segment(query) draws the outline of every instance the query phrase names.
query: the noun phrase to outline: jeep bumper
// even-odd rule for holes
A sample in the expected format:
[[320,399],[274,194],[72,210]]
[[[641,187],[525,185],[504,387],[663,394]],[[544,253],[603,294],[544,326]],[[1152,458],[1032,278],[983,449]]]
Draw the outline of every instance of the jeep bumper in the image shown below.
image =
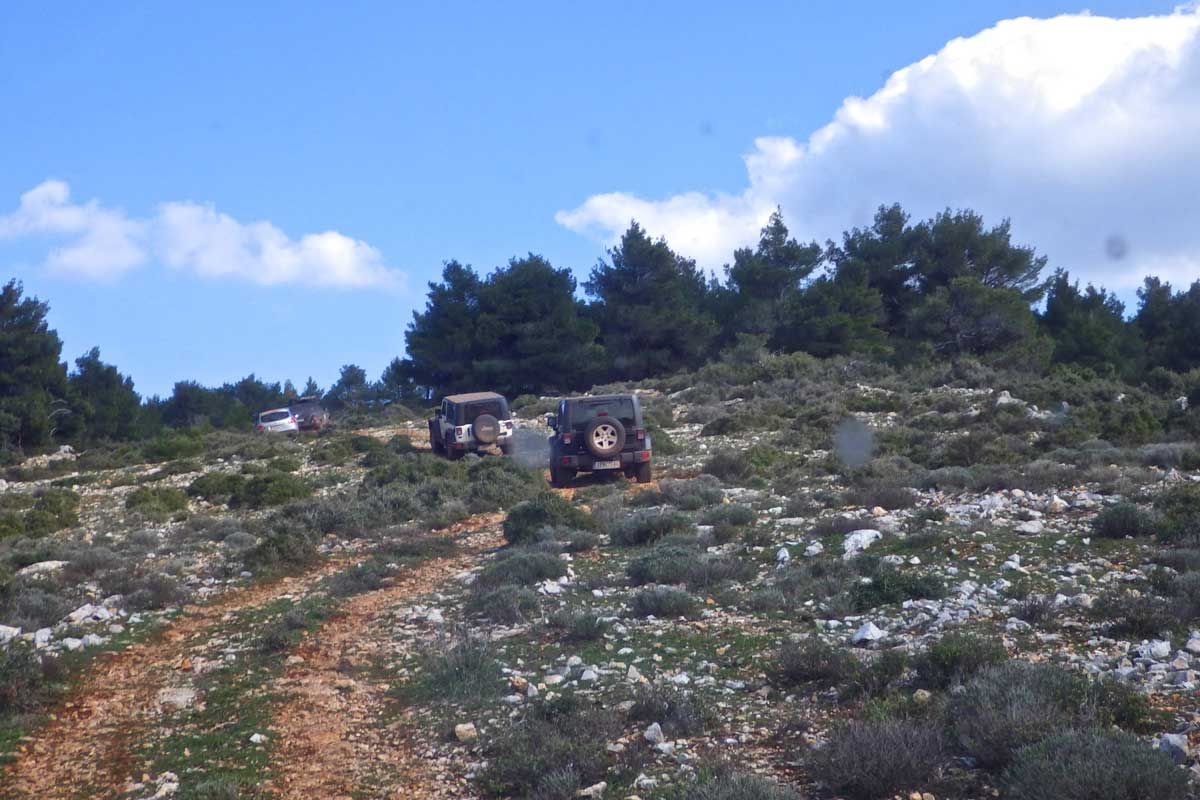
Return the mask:
[[620,467],[604,467],[612,469],[622,469],[651,461],[653,451],[647,450],[639,450],[635,451],[624,451],[609,459],[595,458],[589,454],[564,454],[557,457],[556,465],[575,470],[592,471],[597,463],[614,462],[619,461]]

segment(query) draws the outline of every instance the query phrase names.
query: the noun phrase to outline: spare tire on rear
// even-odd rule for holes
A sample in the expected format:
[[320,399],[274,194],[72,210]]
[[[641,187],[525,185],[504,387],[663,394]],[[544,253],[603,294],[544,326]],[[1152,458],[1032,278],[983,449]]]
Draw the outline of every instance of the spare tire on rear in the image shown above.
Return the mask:
[[497,439],[499,434],[499,421],[493,416],[489,414],[482,414],[474,420],[473,425],[474,436],[477,441],[486,444],[494,443]]
[[626,431],[621,421],[613,417],[604,416],[593,419],[585,428],[583,440],[586,448],[595,458],[610,458],[619,454],[625,445],[626,437]]

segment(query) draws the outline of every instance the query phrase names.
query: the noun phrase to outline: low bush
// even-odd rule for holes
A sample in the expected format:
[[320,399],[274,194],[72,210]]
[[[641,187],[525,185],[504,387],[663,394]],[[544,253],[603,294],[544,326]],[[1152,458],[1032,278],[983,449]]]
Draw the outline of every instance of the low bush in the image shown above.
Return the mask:
[[758,574],[754,564],[735,555],[725,554],[707,554],[701,556],[690,567],[684,577],[687,586],[693,591],[707,591],[726,582],[739,582],[747,580]]
[[299,471],[302,466],[302,462],[299,458],[292,456],[277,456],[268,462],[267,467],[269,471],[287,473],[291,473]]
[[1185,484],[1170,488],[1159,495],[1154,502],[1155,511],[1163,518],[1161,537],[1166,540],[1188,543],[1192,546],[1200,546],[1200,484]]
[[944,689],[968,679],[985,667],[1005,662],[1008,656],[1002,643],[993,639],[980,637],[970,633],[950,632],[932,644],[914,660],[917,685],[930,689]]
[[1121,503],[1100,512],[1093,521],[1092,526],[1093,534],[1098,537],[1112,539],[1149,536],[1155,532],[1156,522],[1155,517],[1132,503]]
[[753,509],[746,505],[731,503],[717,506],[706,511],[700,517],[701,524],[716,526],[726,525],[740,527],[754,523],[757,517]]
[[693,527],[692,521],[686,514],[670,509],[638,511],[615,523],[610,530],[610,539],[614,545],[631,546],[647,544],[663,538],[669,535],[686,531]]
[[834,684],[852,679],[862,666],[858,658],[844,648],[832,646],[815,637],[797,641],[786,641],[780,649],[773,672],[775,679],[785,685],[800,685],[809,683]]
[[182,490],[171,487],[159,487],[143,486],[136,489],[127,496],[125,504],[126,509],[154,518],[164,518],[172,514],[187,510],[188,504],[188,497]]
[[954,732],[961,747],[984,767],[995,768],[1008,764],[1019,749],[1074,725],[1079,718],[1087,696],[1087,680],[1056,665],[1010,662],[984,669],[964,685],[963,691],[951,697],[950,711]]
[[1109,622],[1108,630],[1111,635],[1144,638],[1157,637],[1177,627],[1181,622],[1178,604],[1169,599],[1134,590],[1112,589],[1101,594],[1095,601],[1088,613],[1093,619]]
[[254,547],[244,555],[244,565],[252,571],[273,573],[292,571],[306,566],[316,560],[318,554],[315,539],[306,531],[279,525],[270,528]]
[[326,582],[326,587],[330,595],[334,597],[347,597],[373,591],[381,588],[386,578],[394,572],[380,559],[371,559],[346,570],[337,573],[329,577]]
[[1077,730],[1061,733],[1019,750],[1001,778],[1006,796],[1019,800],[1179,800],[1188,796],[1188,776],[1175,765],[1167,754],[1126,733],[1113,731]]
[[466,606],[468,612],[501,624],[513,624],[524,622],[538,607],[538,596],[528,587],[506,584],[494,588],[481,587],[472,592]]
[[385,532],[377,549],[379,555],[398,560],[423,560],[450,556],[458,550],[457,545],[451,537],[440,535],[428,535],[402,528],[389,532]]
[[690,692],[668,685],[647,685],[639,688],[634,695],[633,704],[629,711],[629,717],[634,720],[649,723],[658,722],[664,734],[671,738],[691,737],[702,733],[716,722],[716,715],[707,705]]
[[605,745],[620,733],[620,723],[612,713],[576,697],[565,697],[531,706],[523,717],[497,732],[488,743],[489,764],[479,776],[479,785],[490,796],[513,796],[543,798],[556,800],[574,797],[579,789],[592,785],[606,776],[609,758]]
[[626,574],[634,585],[654,583],[663,584],[676,584],[683,583],[693,566],[698,563],[700,556],[695,548],[676,545],[658,545],[632,558],[626,566]]
[[34,709],[44,699],[47,689],[46,673],[42,662],[35,650],[23,642],[14,642],[0,649],[0,716]]
[[535,471],[522,467],[515,460],[504,458],[487,458],[475,461],[467,469],[467,479],[468,483],[465,500],[472,513],[480,513],[509,508],[536,495],[544,486],[544,479]]
[[137,611],[158,610],[181,602],[186,595],[175,578],[158,572],[152,572],[132,576],[121,593],[125,595],[125,607]]
[[509,544],[519,544],[538,540],[539,532],[546,526],[562,526],[580,529],[588,529],[593,524],[587,514],[556,493],[552,492],[543,492],[532,499],[521,502],[512,507],[503,523],[503,533]]
[[272,472],[253,477],[242,486],[230,499],[230,507],[239,507],[260,508],[281,505],[290,501],[305,498],[312,494],[312,486],[304,480],[292,474]]
[[479,700],[497,695],[502,689],[501,668],[492,645],[486,638],[461,631],[450,637],[441,639],[420,658],[420,676],[415,684],[401,691],[421,698],[466,701]]
[[195,478],[187,488],[187,493],[192,496],[201,498],[209,502],[227,503],[235,495],[243,491],[246,480],[243,476],[235,473],[211,472]]
[[167,431],[142,444],[141,450],[146,460],[153,463],[193,457],[200,455],[206,449],[199,430],[189,429],[185,431]]
[[43,627],[53,626],[72,610],[71,604],[64,598],[43,588],[26,584],[19,579],[5,586],[0,586],[0,624],[21,628],[26,631],[35,631]]
[[697,603],[694,597],[685,591],[670,586],[652,586],[635,593],[631,599],[631,613],[637,617],[649,617],[666,618],[689,617],[697,612]]
[[476,581],[477,586],[490,588],[506,584],[528,586],[550,579],[556,579],[566,574],[568,565],[562,558],[548,553],[532,551],[512,551],[502,555],[485,567],[479,574]]
[[719,452],[710,457],[703,465],[702,470],[705,474],[711,475],[723,481],[731,483],[739,483],[747,480],[754,475],[754,467],[744,455],[736,452]]
[[810,535],[819,539],[839,535],[843,535],[858,530],[867,529],[871,527],[868,521],[848,517],[836,516],[822,519],[815,523],[810,531]]
[[872,482],[866,485],[853,488],[846,493],[843,499],[846,505],[868,508],[881,507],[887,510],[894,510],[910,508],[916,504],[917,494],[910,488],[886,483]]
[[601,639],[608,627],[607,623],[594,613],[582,611],[574,611],[563,609],[548,616],[548,622],[551,628],[561,631],[565,640],[578,642],[589,641],[595,641]]
[[713,476],[707,474],[691,479],[664,479],[659,482],[658,492],[667,503],[686,510],[695,510],[721,502],[724,497],[720,481]]
[[870,582],[860,582],[851,588],[851,598],[854,608],[860,612],[869,610],[883,605],[900,603],[906,600],[937,598],[945,596],[946,590],[943,581],[935,575],[921,574],[901,570],[884,562],[878,561],[864,575]]
[[709,775],[702,775],[695,784],[688,786],[686,796],[687,800],[802,800],[796,792],[769,779],[757,775],[726,769]]
[[875,800],[908,790],[924,788],[939,772],[945,757],[943,741],[939,729],[927,724],[895,720],[864,721],[850,722],[834,730],[824,746],[814,752],[809,761],[809,767],[814,777],[837,793],[858,800]]

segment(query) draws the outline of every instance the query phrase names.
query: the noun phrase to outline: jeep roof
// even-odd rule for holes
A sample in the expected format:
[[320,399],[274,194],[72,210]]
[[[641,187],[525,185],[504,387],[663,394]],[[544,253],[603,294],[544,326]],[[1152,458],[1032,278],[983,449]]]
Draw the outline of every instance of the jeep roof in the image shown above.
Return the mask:
[[443,399],[455,404],[460,404],[499,399],[504,400],[504,396],[494,392],[475,392],[447,396]]

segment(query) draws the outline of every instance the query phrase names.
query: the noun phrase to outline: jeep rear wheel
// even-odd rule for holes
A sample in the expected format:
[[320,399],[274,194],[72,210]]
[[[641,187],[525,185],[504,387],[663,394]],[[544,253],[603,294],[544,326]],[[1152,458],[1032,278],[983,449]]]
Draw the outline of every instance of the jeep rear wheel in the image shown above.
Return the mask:
[[435,423],[432,419],[429,423],[429,432],[430,446],[433,453],[438,454],[445,454],[445,449],[444,444],[440,441]]
[[610,458],[620,453],[626,442],[626,431],[620,420],[610,417],[596,417],[585,427],[583,442],[588,451],[597,458]]
[[652,470],[651,463],[647,461],[637,464],[633,472],[633,476],[637,483],[642,484],[649,483],[652,479]]

